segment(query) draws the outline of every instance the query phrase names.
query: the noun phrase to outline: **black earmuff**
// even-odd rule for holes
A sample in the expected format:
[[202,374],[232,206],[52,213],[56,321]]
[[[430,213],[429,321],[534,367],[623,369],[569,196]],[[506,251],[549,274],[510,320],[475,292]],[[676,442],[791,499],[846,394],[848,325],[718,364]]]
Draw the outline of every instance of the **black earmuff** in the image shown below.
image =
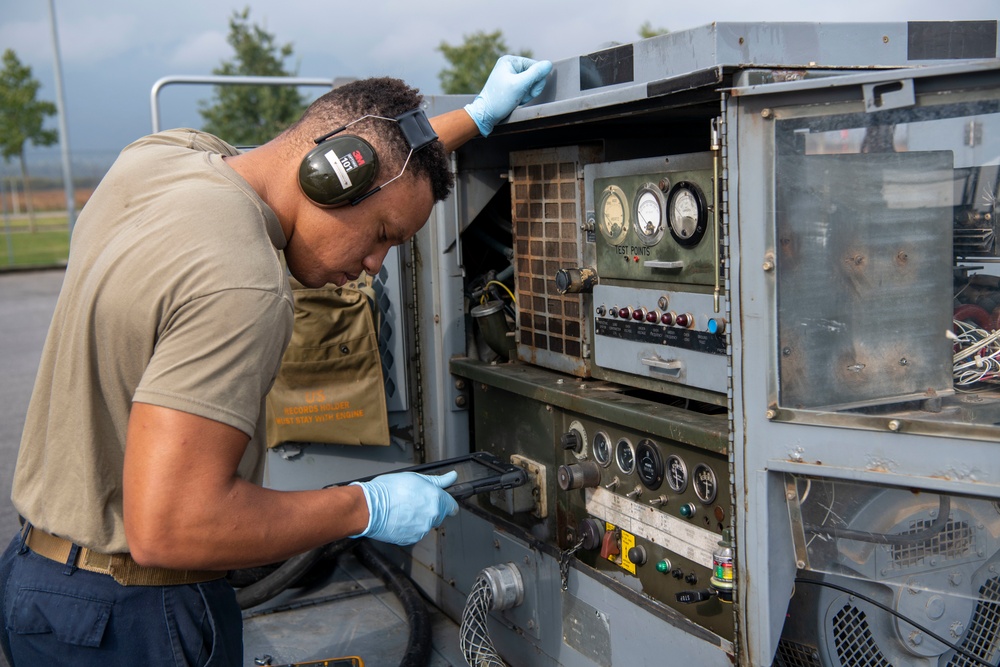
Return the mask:
[[[302,192],[312,201],[322,207],[334,207],[347,203],[354,205],[375,193],[402,175],[413,153],[436,141],[438,137],[422,109],[413,109],[393,118],[371,115],[365,115],[314,140],[317,146],[309,151],[300,164],[298,181]],[[350,126],[367,118],[371,118],[397,123],[410,150],[400,173],[379,186],[369,188],[379,170],[378,156],[373,146],[363,138],[353,135],[335,136]]]
[[379,163],[376,151],[366,140],[354,135],[342,135],[326,139],[308,152],[301,162],[299,169],[299,184],[304,194],[317,205],[324,207],[334,207],[361,198],[376,177]]

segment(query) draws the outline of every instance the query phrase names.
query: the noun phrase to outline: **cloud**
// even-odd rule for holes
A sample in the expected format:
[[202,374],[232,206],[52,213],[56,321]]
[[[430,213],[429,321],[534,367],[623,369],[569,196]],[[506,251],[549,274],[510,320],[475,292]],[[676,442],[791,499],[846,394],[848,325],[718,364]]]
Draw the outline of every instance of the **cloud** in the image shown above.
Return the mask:
[[233,58],[232,48],[228,43],[223,32],[211,30],[200,33],[186,40],[165,57],[166,62],[170,67],[194,71],[203,71],[207,72],[219,65],[222,60]]
[[0,42],[3,46],[3,50],[10,49],[14,50],[21,62],[33,66],[40,63],[50,64],[52,60],[52,49],[49,26],[47,21],[38,20],[34,21],[13,21],[0,24]]
[[140,28],[138,15],[115,14],[100,16],[86,16],[69,19],[59,18],[58,27],[61,56],[64,63],[72,62],[74,66],[98,64],[118,57],[146,39],[147,31]]

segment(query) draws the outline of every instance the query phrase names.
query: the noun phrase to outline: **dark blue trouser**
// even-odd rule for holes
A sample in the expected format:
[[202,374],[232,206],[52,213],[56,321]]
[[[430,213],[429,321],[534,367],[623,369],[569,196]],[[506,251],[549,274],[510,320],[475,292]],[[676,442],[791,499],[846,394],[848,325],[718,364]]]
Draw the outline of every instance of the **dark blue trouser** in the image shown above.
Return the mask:
[[173,586],[121,586],[111,577],[54,562],[27,549],[18,533],[0,559],[0,606],[4,623],[0,644],[12,667],[71,665],[75,667],[242,667],[242,618],[232,587],[223,579],[200,584]]

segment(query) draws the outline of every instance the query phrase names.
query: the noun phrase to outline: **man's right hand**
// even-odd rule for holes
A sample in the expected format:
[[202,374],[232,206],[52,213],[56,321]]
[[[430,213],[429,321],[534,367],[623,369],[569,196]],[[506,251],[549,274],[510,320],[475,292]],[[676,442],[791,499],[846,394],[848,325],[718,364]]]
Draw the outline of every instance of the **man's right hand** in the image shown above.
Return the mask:
[[370,518],[366,530],[355,537],[364,537],[400,545],[408,545],[419,541],[429,531],[441,523],[447,516],[458,513],[458,503],[443,489],[453,484],[457,479],[457,472],[452,471],[439,476],[407,472],[386,474],[367,482],[355,482],[363,490],[368,507]]

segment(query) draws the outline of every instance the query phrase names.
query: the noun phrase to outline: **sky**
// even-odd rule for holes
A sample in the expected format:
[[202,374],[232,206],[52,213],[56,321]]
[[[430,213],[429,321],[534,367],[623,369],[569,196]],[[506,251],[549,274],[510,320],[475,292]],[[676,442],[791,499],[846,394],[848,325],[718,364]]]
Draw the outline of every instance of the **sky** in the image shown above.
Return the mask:
[[[234,54],[226,39],[232,14],[249,6],[250,20],[274,35],[277,44],[291,43],[295,54],[285,65],[302,77],[319,78],[387,76],[400,77],[426,94],[440,93],[439,72],[449,65],[438,49],[440,44],[460,45],[468,34],[500,30],[510,51],[531,50],[536,57],[557,60],[572,58],[611,44],[637,41],[639,28],[647,20],[652,27],[676,32],[717,22],[820,22],[996,19],[1000,14],[1000,0],[836,0],[827,3],[804,0],[720,0],[682,3],[659,0],[507,0],[503,2],[442,0],[375,0],[347,2],[288,0],[169,0],[51,0],[55,11],[70,148],[75,163],[105,168],[124,145],[151,131],[151,87],[163,76],[206,75]],[[42,84],[38,98],[56,102],[54,52],[48,0],[0,0],[0,51],[11,47]],[[169,86],[159,95],[162,127],[200,126],[199,100],[211,101],[210,86]],[[58,158],[59,148],[29,151],[29,160],[43,161]],[[315,88],[302,90],[313,97],[324,91]]]

